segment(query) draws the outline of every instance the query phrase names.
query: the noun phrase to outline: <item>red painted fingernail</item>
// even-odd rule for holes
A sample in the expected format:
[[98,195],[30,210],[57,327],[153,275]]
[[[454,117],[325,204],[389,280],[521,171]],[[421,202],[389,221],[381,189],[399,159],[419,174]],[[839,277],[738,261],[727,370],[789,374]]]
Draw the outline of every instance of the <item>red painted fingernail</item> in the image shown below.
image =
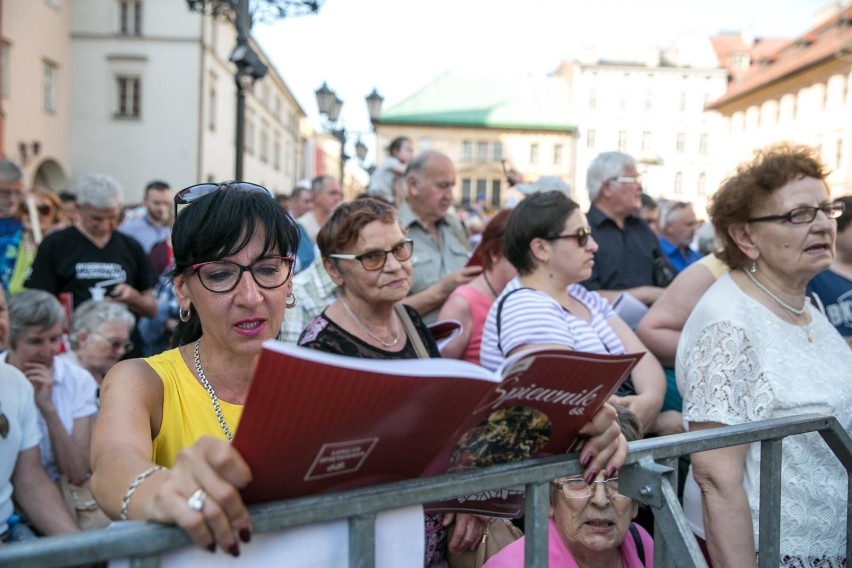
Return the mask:
[[248,528],[244,528],[239,530],[239,537],[241,541],[245,543],[249,543],[251,540],[251,532]]
[[585,480],[588,485],[591,485],[595,480],[598,474],[598,470],[592,470],[586,475]]
[[611,466],[607,471],[607,478],[613,478],[619,469],[615,466]]
[[228,547],[228,552],[234,557],[239,557],[240,555],[240,549],[238,543],[234,543]]
[[590,464],[594,457],[593,454],[589,453],[581,460],[581,466],[586,467]]
[[215,553],[216,549],[216,547],[215,543],[212,543],[205,548],[211,553]]

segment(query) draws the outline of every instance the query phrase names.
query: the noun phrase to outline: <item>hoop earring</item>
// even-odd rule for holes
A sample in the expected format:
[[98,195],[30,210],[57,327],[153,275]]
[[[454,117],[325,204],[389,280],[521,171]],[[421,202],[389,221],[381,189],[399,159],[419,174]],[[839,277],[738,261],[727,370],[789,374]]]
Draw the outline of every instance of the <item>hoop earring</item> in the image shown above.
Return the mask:
[[291,292],[286,299],[285,306],[287,309],[291,309],[295,307],[297,303],[297,301],[295,295]]
[[755,273],[757,272],[756,261],[753,261],[751,266],[749,269],[750,273],[754,274]]
[[191,318],[191,308],[186,310],[185,313],[183,309],[179,307],[179,318],[181,322],[187,323]]

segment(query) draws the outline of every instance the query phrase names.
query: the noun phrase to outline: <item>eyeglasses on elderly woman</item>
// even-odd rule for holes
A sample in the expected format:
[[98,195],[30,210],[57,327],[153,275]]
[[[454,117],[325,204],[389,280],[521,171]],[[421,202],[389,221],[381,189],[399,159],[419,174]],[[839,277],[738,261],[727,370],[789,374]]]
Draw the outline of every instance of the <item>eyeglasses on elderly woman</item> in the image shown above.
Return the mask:
[[626,496],[619,493],[619,482],[618,478],[612,478],[593,482],[589,484],[580,476],[575,478],[563,478],[552,482],[552,485],[560,488],[562,493],[566,498],[573,499],[586,499],[592,496],[597,484],[603,484],[606,491],[607,496],[611,498],[627,498]]
[[797,224],[804,224],[813,222],[816,217],[818,211],[822,211],[829,219],[837,219],[845,212],[845,205],[841,200],[815,207],[800,207],[779,215],[772,215],[750,218],[746,221],[750,223],[757,222],[775,221],[777,220]]
[[236,287],[242,276],[243,272],[249,271],[259,288],[272,289],[277,288],[285,284],[291,275],[294,258],[289,256],[275,256],[259,259],[247,266],[229,261],[213,261],[194,264],[191,267],[198,276],[201,283],[208,290],[215,293],[226,293],[231,291]]
[[203,196],[214,192],[220,189],[233,187],[245,191],[261,193],[273,197],[272,191],[262,186],[248,182],[223,182],[221,183],[205,183],[193,185],[185,188],[176,194],[174,198],[175,208],[175,217],[178,214],[180,205],[186,205]]
[[402,262],[407,260],[411,257],[413,250],[413,241],[409,239],[405,239],[389,250],[380,250],[370,251],[357,255],[332,253],[327,256],[332,258],[346,260],[355,260],[361,263],[362,267],[366,270],[371,271],[376,271],[382,269],[386,262],[388,254],[392,254],[397,261]]

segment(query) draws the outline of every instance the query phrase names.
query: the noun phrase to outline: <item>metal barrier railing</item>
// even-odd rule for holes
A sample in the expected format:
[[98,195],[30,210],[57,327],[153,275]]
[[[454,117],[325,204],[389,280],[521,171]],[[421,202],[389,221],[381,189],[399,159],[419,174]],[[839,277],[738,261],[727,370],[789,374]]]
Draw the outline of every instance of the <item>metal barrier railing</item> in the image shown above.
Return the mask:
[[[761,470],[759,568],[777,567],[780,547],[781,441],[788,436],[818,432],[846,470],[848,479],[852,470],[852,439],[834,417],[811,414],[649,439],[633,442],[624,466],[619,472],[621,492],[651,507],[655,518],[655,566],[706,568],[706,564],[687,524],[677,497],[676,461],[679,456],[722,447],[761,442]],[[520,485],[526,485],[526,567],[547,566],[549,482],[557,477],[579,473],[581,469],[574,454],[490,467],[468,472],[411,480],[350,491],[259,505],[251,508],[254,533],[264,533],[318,522],[349,519],[349,565],[353,568],[371,568],[375,563],[375,520],[378,512],[480,491]],[[159,553],[190,546],[190,541],[182,529],[150,523],[144,525],[124,526],[74,535],[50,537],[0,547],[0,566],[52,567],[95,563],[110,559],[129,558],[134,568],[159,566]],[[847,511],[847,558],[852,557],[851,504]],[[852,504],[852,486],[850,482],[848,503]]]

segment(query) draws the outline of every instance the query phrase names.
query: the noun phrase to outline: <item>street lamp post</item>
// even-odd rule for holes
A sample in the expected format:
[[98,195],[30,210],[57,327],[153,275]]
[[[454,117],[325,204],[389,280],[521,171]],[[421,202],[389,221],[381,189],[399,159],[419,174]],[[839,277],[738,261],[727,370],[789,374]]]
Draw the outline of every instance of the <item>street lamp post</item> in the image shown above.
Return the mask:
[[[331,88],[324,82],[320,88],[315,91],[318,109],[324,120],[324,128],[337,139],[340,144],[340,183],[343,184],[345,162],[350,158],[345,152],[345,146],[347,138],[347,130],[339,122],[340,112],[344,103]],[[374,89],[366,98],[371,123],[374,125],[379,121],[383,97]],[[353,132],[359,135],[355,144],[356,155],[360,165],[371,175],[375,167],[368,167],[364,165],[368,149],[361,139],[361,132]]]
[[243,180],[243,164],[245,144],[245,104],[246,92],[251,90],[255,82],[266,75],[268,68],[251,46],[249,40],[251,28],[255,20],[263,20],[270,21],[288,16],[318,12],[323,0],[186,0],[188,7],[192,11],[211,15],[215,18],[224,17],[233,22],[237,33],[236,45],[229,58],[230,62],[235,64],[236,106],[235,137],[235,157],[234,180]]

